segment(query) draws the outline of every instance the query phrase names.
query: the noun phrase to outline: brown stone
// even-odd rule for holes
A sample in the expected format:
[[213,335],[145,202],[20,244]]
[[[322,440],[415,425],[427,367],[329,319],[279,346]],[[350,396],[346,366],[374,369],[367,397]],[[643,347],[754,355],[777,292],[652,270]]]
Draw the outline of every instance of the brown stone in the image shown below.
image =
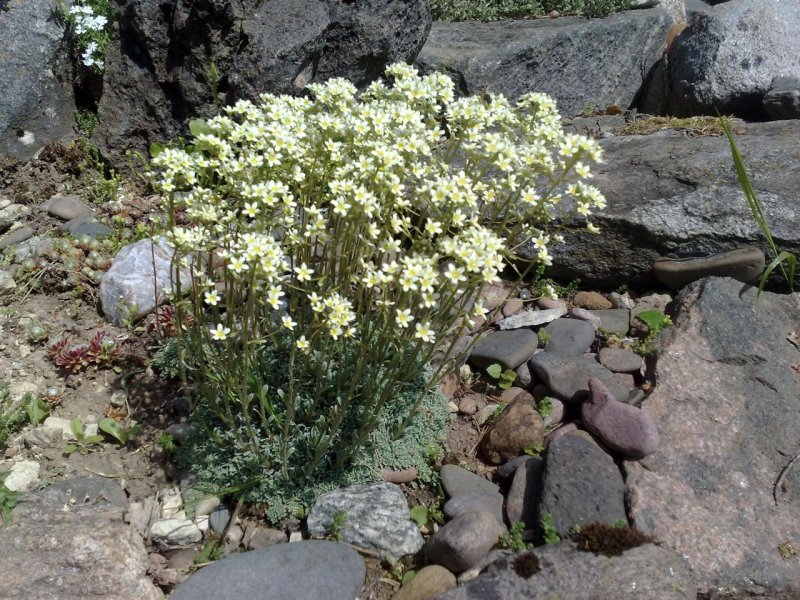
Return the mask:
[[537,410],[536,403],[530,394],[525,393],[514,399],[491,426],[484,436],[482,442],[481,447],[484,457],[492,464],[499,465],[524,453],[525,449],[533,448],[542,444],[544,427],[542,419]]
[[573,301],[576,306],[590,310],[600,310],[613,308],[613,304],[601,294],[597,292],[587,291],[581,291],[576,294]]

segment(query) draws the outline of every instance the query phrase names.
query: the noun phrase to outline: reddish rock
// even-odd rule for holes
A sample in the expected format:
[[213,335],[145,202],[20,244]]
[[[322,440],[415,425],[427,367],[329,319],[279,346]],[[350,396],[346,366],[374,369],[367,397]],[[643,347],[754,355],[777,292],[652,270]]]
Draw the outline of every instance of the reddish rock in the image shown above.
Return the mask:
[[576,306],[586,309],[595,310],[609,309],[613,308],[613,304],[601,294],[597,292],[585,291],[581,291],[576,294],[573,301]]
[[536,403],[529,394],[525,393],[514,399],[506,408],[484,436],[481,446],[483,454],[490,464],[499,465],[524,453],[525,449],[536,447],[542,443],[544,426],[542,419],[537,410]]

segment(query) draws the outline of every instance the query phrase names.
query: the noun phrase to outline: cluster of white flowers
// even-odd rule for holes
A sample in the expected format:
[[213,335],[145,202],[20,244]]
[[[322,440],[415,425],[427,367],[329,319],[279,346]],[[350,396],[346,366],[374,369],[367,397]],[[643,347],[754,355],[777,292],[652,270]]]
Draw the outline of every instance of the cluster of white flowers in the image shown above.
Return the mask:
[[89,68],[102,69],[104,65],[103,49],[97,40],[105,35],[105,31],[108,21],[106,16],[96,13],[92,6],[76,4],[69,8],[69,13],[75,35],[81,40],[83,46],[81,57],[83,64]]
[[[209,275],[203,302],[216,308],[221,299],[213,288],[220,279],[256,293],[274,311],[288,304],[295,311],[280,320],[266,318],[257,327],[279,326],[295,335],[297,348],[307,349],[320,334],[337,340],[355,335],[362,317],[395,329],[397,337],[432,343],[462,317],[469,297],[483,284],[495,280],[514,251],[531,243],[540,262],[550,264],[548,245],[562,239],[547,229],[559,205],[587,217],[606,203],[601,193],[585,181],[592,177],[587,164],[600,161],[600,149],[592,139],[563,133],[554,101],[542,94],[529,93],[513,105],[502,97],[454,99],[452,82],[440,73],[421,77],[410,65],[394,64],[386,70],[394,85],[374,82],[360,96],[354,86],[341,78],[308,87],[314,98],[263,95],[258,104],[243,100],[207,122],[194,122],[192,147],[165,149],[154,157],[152,178],[190,223],[172,228],[171,240],[183,254],[218,254],[226,268]],[[226,337],[225,326],[215,324],[212,333],[217,340]]]

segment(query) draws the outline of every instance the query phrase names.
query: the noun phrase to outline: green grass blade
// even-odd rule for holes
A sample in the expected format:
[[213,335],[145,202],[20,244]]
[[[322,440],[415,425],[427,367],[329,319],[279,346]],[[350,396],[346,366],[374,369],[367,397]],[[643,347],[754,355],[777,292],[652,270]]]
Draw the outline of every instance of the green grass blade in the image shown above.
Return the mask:
[[[796,257],[787,251],[783,251],[775,257],[765,269],[763,274],[759,282],[759,288],[758,297],[762,293],[767,279],[774,269],[780,266],[783,273],[787,280],[791,292],[794,292],[794,279],[797,261]],[[784,262],[788,263],[788,275],[783,266]]]

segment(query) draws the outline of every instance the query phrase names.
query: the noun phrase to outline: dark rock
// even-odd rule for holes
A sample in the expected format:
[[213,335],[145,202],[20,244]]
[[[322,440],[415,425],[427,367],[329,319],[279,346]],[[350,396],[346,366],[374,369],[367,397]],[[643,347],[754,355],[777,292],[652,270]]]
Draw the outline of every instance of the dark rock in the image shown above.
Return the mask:
[[670,86],[668,107],[671,114],[682,116],[701,114],[734,114],[756,118],[763,116],[762,100],[775,76],[800,73],[800,55],[797,51],[797,40],[800,36],[800,6],[796,3],[765,3],[761,0],[737,0],[720,4],[705,13],[695,14],[684,31],[675,38],[670,49],[667,67],[667,78]]
[[508,523],[512,526],[521,521],[525,523],[527,529],[535,529],[537,522],[537,508],[541,486],[541,478],[544,462],[540,457],[530,457],[530,459],[520,466],[516,471],[506,498],[505,510]]
[[532,382],[532,376],[527,361],[516,368],[517,379],[516,377],[515,383],[519,386],[524,389],[528,389]]
[[588,391],[588,381],[592,378],[598,378],[609,388],[616,397],[626,397],[632,386],[616,377],[616,375],[598,363],[579,357],[553,355],[546,351],[534,356],[529,363],[531,368],[550,390],[552,394],[567,403],[573,403],[580,402]]
[[620,453],[628,459],[639,459],[653,453],[658,446],[659,438],[657,429],[652,417],[640,409],[618,401],[612,396],[602,382],[593,378],[589,383],[591,397],[581,405],[582,421],[587,430],[593,434],[607,447]]
[[[641,406],[654,419],[662,439],[658,451],[637,463],[625,463],[631,518],[638,528],[685,556],[696,572],[701,592],[717,597],[750,597],[790,598],[800,596],[800,572],[792,560],[785,560],[777,550],[775,540],[794,539],[800,529],[800,513],[795,509],[800,498],[800,479],[796,464],[792,465],[800,436],[800,413],[796,404],[800,394],[800,378],[792,368],[800,359],[797,348],[787,339],[800,321],[800,294],[784,295],[765,293],[757,300],[757,291],[731,279],[710,278],[688,285],[676,299],[674,325],[657,338],[655,376],[658,384]],[[716,592],[723,587],[728,595]]]
[[443,488],[448,498],[450,498],[477,490],[483,490],[491,492],[499,492],[499,486],[461,467],[447,464],[442,467],[440,473]]
[[476,343],[470,355],[470,362],[478,368],[486,368],[496,363],[502,364],[503,368],[514,369],[531,358],[538,345],[538,339],[535,333],[526,329],[516,329],[518,330],[490,332]]
[[344,518],[341,530],[342,541],[378,552],[384,556],[398,558],[407,555],[414,554],[422,548],[423,540],[419,531],[410,519],[409,509],[404,495],[397,485],[388,483],[354,485],[322,495],[311,509],[307,521],[309,535],[329,535],[337,513],[344,513]]
[[249,552],[228,556],[194,573],[171,594],[172,600],[240,600],[244,598],[268,598],[272,600],[296,600],[300,598],[323,598],[333,600],[351,600],[359,595],[366,575],[366,569],[363,561],[355,550],[343,544],[326,541],[302,541],[289,544],[280,544]]
[[627,335],[630,328],[630,311],[627,309],[609,309],[605,310],[593,310],[589,312],[600,319],[600,329],[607,332],[623,337]]
[[575,296],[573,301],[576,306],[587,309],[594,310],[598,310],[611,309],[613,306],[611,302],[601,294],[597,292],[587,291],[580,291]]
[[[553,246],[553,266],[548,269],[550,275],[566,281],[579,277],[583,285],[609,289],[623,284],[645,287],[655,283],[652,271],[653,262],[660,256],[689,257],[706,256],[724,252],[749,244],[766,249],[761,232],[744,198],[731,158],[730,148],[723,138],[704,136],[689,137],[678,131],[664,131],[653,135],[616,137],[600,140],[604,153],[604,164],[593,167],[594,183],[612,202],[591,220],[601,229],[601,235],[586,235],[581,232],[565,232],[565,244]],[[755,192],[763,204],[773,235],[783,249],[800,256],[800,232],[795,215],[800,214],[800,171],[795,166],[800,163],[800,121],[786,121],[778,123],[747,123],[747,135],[737,136],[737,144],[747,166]]]
[[[691,569],[682,557],[670,549],[652,544],[646,544],[627,551],[620,556],[608,557],[578,550],[573,542],[565,541],[560,543],[543,546],[530,551],[503,556],[494,562],[477,578],[439,597],[438,600],[484,600],[488,599],[521,600],[544,598],[615,600],[694,600],[697,596]],[[526,563],[531,561],[531,555],[535,556],[540,569],[525,569]]]
[[459,495],[447,501],[443,508],[443,512],[448,519],[453,519],[465,513],[479,511],[484,511],[493,515],[499,524],[505,528],[503,514],[503,504],[504,500],[503,495],[498,492],[490,492],[482,490],[477,490],[469,493]]
[[746,283],[753,283],[758,281],[763,272],[765,265],[765,257],[763,252],[758,248],[750,246],[723,253],[705,257],[695,257],[678,259],[666,258],[659,258],[654,262],[653,271],[656,278],[666,286],[677,290],[694,281],[710,276],[730,277]]
[[607,18],[589,20],[573,17],[550,20],[525,20],[490,23],[472,22],[436,22],[416,62],[423,72],[442,71],[458,82],[459,92],[465,96],[486,92],[501,93],[514,100],[531,91],[547,93],[555,99],[562,114],[573,117],[590,105],[605,107],[611,104],[631,106],[646,74],[660,57],[667,31],[672,23],[671,17],[661,9],[617,13]]
[[10,232],[0,240],[0,251],[10,247],[30,239],[34,234],[34,230],[29,227],[21,227]]
[[483,454],[489,463],[497,465],[523,454],[526,449],[534,448],[542,444],[544,427],[542,419],[537,410],[536,402],[530,394],[525,393],[512,401],[485,433],[482,439],[481,448]]
[[611,524],[626,520],[624,497],[624,484],[621,473],[611,457],[597,445],[572,432],[557,438],[550,443],[547,449],[541,483],[541,497],[538,509],[538,523],[543,522],[548,515],[552,515],[552,522],[559,536],[566,537],[573,526],[597,522]]
[[[430,31],[431,19],[428,1],[414,0],[399,2],[340,2],[336,0],[246,0],[236,3],[222,3],[211,0],[169,0],[164,4],[135,0],[120,0],[114,20],[118,23],[108,44],[104,91],[99,107],[100,127],[92,140],[116,166],[124,166],[124,152],[130,148],[146,152],[148,145],[185,135],[188,119],[209,116],[221,102],[228,105],[241,98],[256,100],[261,93],[298,95],[307,84],[342,76],[361,88],[380,77],[388,63],[413,61]],[[208,69],[213,63],[222,76],[217,86],[219,100],[215,99]]]
[[54,17],[51,3],[46,0],[17,0],[12,2],[3,2],[0,8],[0,45],[4,50],[0,55],[0,156],[26,161],[45,145],[72,133],[75,107],[73,99],[71,70],[63,23]]
[[0,540],[5,554],[0,564],[0,597],[15,598],[135,598],[145,600],[156,600],[163,597],[147,575],[150,564],[141,538],[134,529],[123,522],[123,512],[127,504],[125,493],[116,482],[101,478],[79,478],[59,481],[41,490],[24,495],[14,508],[13,520],[0,528]]
[[600,363],[609,370],[616,373],[636,373],[640,372],[643,366],[643,360],[641,356],[629,350],[618,348],[607,347],[600,349],[599,356]]
[[578,356],[587,351],[595,340],[595,331],[591,324],[582,320],[561,318],[554,321],[547,325],[544,329],[548,339],[545,349],[548,354],[564,356]]
[[768,93],[763,97],[764,109],[770,119],[775,120],[796,119],[800,118],[800,77],[775,77],[772,81]]
[[482,511],[465,513],[447,523],[432,536],[426,547],[426,556],[430,562],[441,565],[456,574],[462,573],[477,564],[497,542],[504,529],[497,522],[494,516],[490,513]]
[[503,479],[506,479],[514,475],[514,474],[519,467],[532,458],[530,455],[521,455],[510,460],[497,468],[496,472],[496,476]]

